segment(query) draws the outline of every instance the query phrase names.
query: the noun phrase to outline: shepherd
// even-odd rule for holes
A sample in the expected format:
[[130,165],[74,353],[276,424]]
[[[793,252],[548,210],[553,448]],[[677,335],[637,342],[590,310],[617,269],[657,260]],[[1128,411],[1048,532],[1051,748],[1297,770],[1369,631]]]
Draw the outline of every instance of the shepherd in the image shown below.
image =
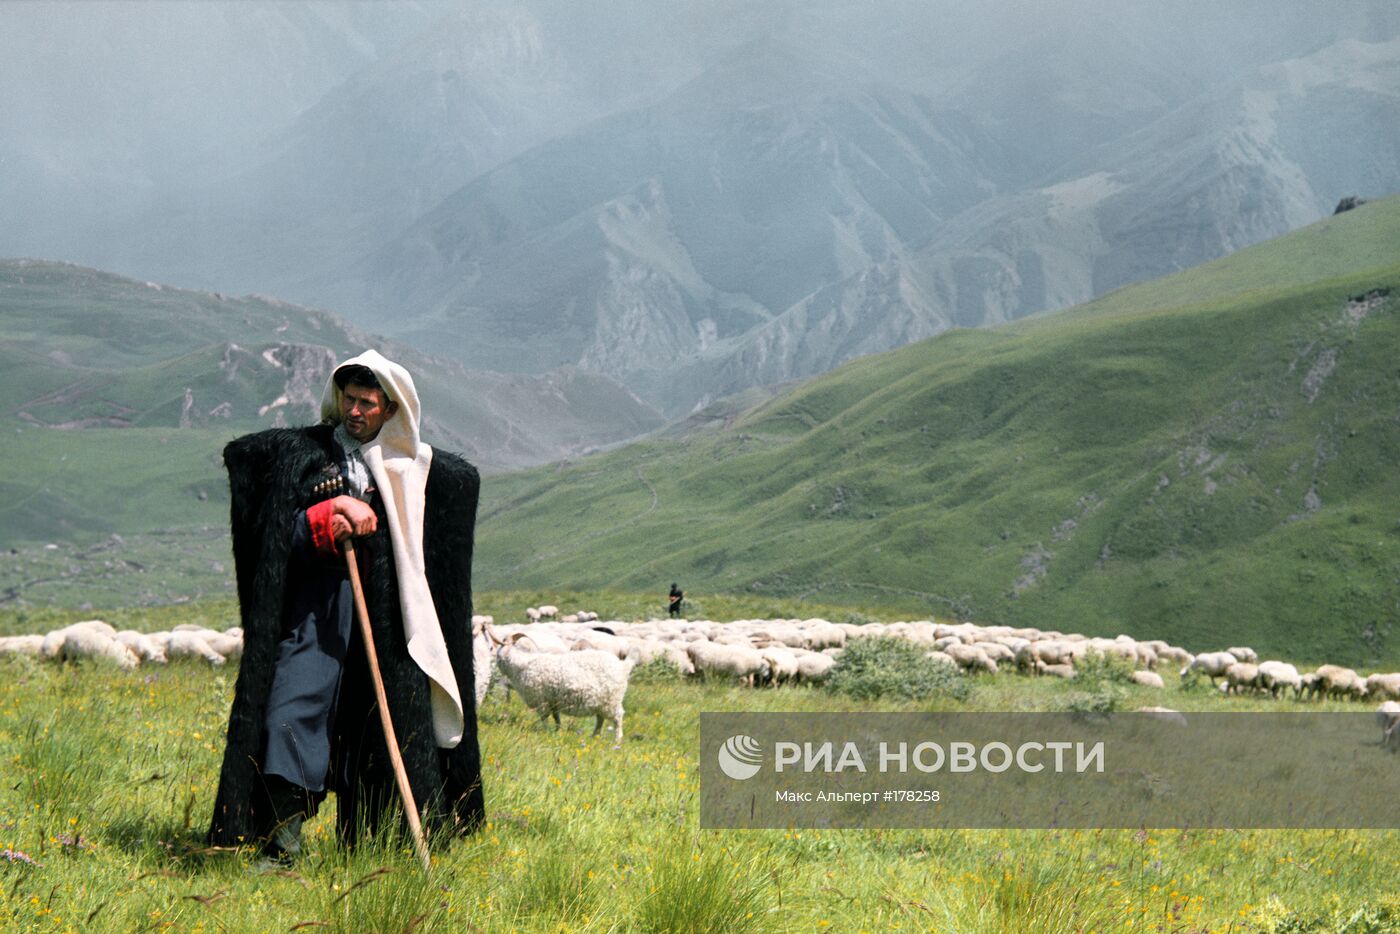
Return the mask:
[[337,837],[348,846],[377,829],[395,807],[395,778],[358,625],[344,550],[352,537],[388,705],[409,787],[429,833],[474,831],[485,817],[474,696],[470,572],[479,478],[474,466],[420,442],[421,409],[413,379],[403,367],[370,350],[335,367],[322,396],[322,424],[300,429],[272,429],[237,438],[223,450],[230,481],[233,549],[245,645],[231,709],[221,774],[208,840],[215,846],[258,845],[270,860],[286,865],[300,853],[300,826],[316,812],[329,790],[337,793]]

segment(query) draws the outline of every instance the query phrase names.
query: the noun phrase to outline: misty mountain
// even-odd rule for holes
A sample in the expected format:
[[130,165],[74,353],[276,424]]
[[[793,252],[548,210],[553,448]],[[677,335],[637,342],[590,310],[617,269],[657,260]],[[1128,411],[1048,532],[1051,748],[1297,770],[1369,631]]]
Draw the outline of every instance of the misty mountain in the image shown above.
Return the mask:
[[[1397,189],[1400,8],[1381,0],[1354,0],[1325,7],[1255,1],[1107,6],[1090,0],[968,4],[890,0],[860,6],[826,0],[678,3],[623,0],[600,9],[550,0],[482,4],[135,4],[68,29],[60,3],[1,8],[0,76],[23,104],[0,118],[1,195],[15,222],[0,224],[0,254],[59,256],[184,286],[269,293],[341,312],[360,325],[480,368],[538,374],[563,365],[618,381],[654,407],[676,415],[725,393],[820,372],[848,359],[959,327],[995,323],[1081,302],[1114,287],[1190,266],[1321,218],[1342,195],[1377,196]],[[90,72],[70,67],[45,85],[51,62],[92,61]]]
[[[791,43],[748,47],[646,111],[623,113],[535,149],[464,187],[389,246],[336,273],[326,285],[337,307],[387,309],[402,340],[442,348],[472,365],[544,370],[569,362],[615,377],[666,411],[679,412],[716,396],[821,372],[857,355],[885,350],[959,326],[980,326],[1077,304],[1118,286],[1184,269],[1323,217],[1348,190],[1400,190],[1400,44],[1345,40],[1308,57],[1268,65],[1247,78],[1195,94],[1151,56],[1123,55],[1114,65],[1129,91],[1116,97],[1073,92],[1088,82],[1061,79],[1054,120],[1100,142],[1066,161],[1067,135],[1034,160],[1005,140],[1006,126],[922,96],[880,87],[861,69],[806,57]],[[1064,57],[1027,57],[1021,73],[1002,73],[1006,87],[1035,88],[1048,67],[1070,72],[1074,49]],[[1021,99],[987,83],[977,83],[983,101]]]

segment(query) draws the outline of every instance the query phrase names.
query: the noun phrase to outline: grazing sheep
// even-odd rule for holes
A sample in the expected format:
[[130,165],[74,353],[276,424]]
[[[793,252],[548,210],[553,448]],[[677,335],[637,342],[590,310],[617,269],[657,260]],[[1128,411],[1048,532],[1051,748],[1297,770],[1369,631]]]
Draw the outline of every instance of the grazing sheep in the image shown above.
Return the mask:
[[106,624],[99,621],[86,621],[69,625],[47,635],[41,645],[41,656],[54,660],[67,661],[87,658],[108,660],[123,670],[130,671],[139,666],[141,659],[137,653],[116,638],[116,631]]
[[792,650],[775,646],[770,646],[760,650],[760,655],[768,667],[768,674],[767,683],[773,686],[795,679],[798,674],[798,657]]
[[817,619],[809,619],[802,622],[798,628],[805,644],[801,646],[815,651],[820,651],[827,648],[838,648],[846,646],[847,634],[842,628],[825,620]]
[[1244,647],[1230,647],[1225,650],[1239,661],[1252,664],[1258,664],[1258,655],[1252,648]]
[[199,631],[177,630],[166,633],[153,634],[153,637],[163,642],[163,647],[168,658],[202,658],[214,666],[223,666],[226,662],[226,658],[212,648],[204,637]]
[[518,635],[509,643],[498,643],[495,650],[496,663],[526,704],[539,714],[542,722],[552,716],[557,730],[561,715],[596,717],[595,728],[592,735],[597,736],[606,720],[614,724],[615,748],[621,745],[623,734],[624,699],[634,661],[620,659],[606,652],[587,650],[562,654],[529,651],[521,642],[528,642],[528,637]]
[[1014,662],[1015,654],[1012,649],[998,642],[979,641],[972,643],[973,647],[980,649],[991,661],[999,665],[1008,662]]
[[1184,726],[1187,722],[1186,717],[1179,711],[1163,706],[1145,706],[1138,708],[1138,712],[1145,713],[1163,721]]
[[1320,681],[1320,689],[1325,696],[1331,698],[1349,698],[1359,700],[1366,698],[1367,688],[1366,682],[1352,669],[1329,664],[1320,666],[1315,673]]
[[594,650],[605,651],[619,658],[627,658],[632,645],[629,639],[590,629],[582,632],[575,639],[572,646],[572,650]]
[[1083,643],[1065,639],[1032,642],[1030,648],[1033,654],[1034,659],[1049,665],[1066,664],[1073,665],[1077,658],[1082,658],[1086,651],[1086,647]]
[[724,644],[707,641],[689,643],[686,650],[699,676],[703,678],[712,673],[722,676],[740,679],[751,687],[758,681],[765,681],[769,675],[768,665],[758,650],[746,645]]
[[538,610],[541,619],[555,619],[559,614],[558,607],[548,604],[539,606]]
[[108,624],[99,620],[88,620],[70,624],[46,634],[41,645],[40,656],[47,660],[61,659],[64,644],[70,635],[82,633],[91,633],[111,639],[116,639],[116,630]]
[[39,657],[45,637],[41,635],[19,635],[21,636],[0,637],[0,655],[23,655],[33,657]]
[[531,625],[527,626],[509,626],[501,628],[489,627],[494,639],[509,639],[512,634],[528,634],[534,651],[562,654],[571,650],[572,644],[543,625]]
[[1376,673],[1371,675],[1366,679],[1366,683],[1368,696],[1393,700],[1400,700],[1400,673]]
[[1375,713],[1382,732],[1382,747],[1400,750],[1400,702],[1392,700],[1387,700],[1380,705]]
[[996,674],[998,670],[997,663],[987,656],[983,650],[975,645],[956,644],[947,646],[943,651],[948,655],[964,670],[968,672],[979,671],[991,674]]
[[825,681],[837,663],[836,657],[821,652],[813,652],[797,656],[797,679],[806,683],[820,683]]
[[1134,683],[1147,687],[1158,688],[1165,688],[1164,682],[1160,675],[1152,671],[1136,670],[1131,673],[1131,678]]
[[646,664],[659,659],[674,667],[681,675],[693,675],[696,668],[684,650],[673,644],[657,640],[647,639],[635,639],[629,645],[626,657],[633,660],[638,664]]
[[1184,679],[1191,671],[1199,671],[1206,675],[1214,685],[1216,678],[1224,675],[1229,667],[1239,662],[1238,658],[1229,652],[1207,652],[1196,656],[1191,662],[1180,669],[1179,676]]
[[1148,646],[1157,654],[1158,664],[1167,664],[1179,667],[1186,667],[1191,664],[1195,656],[1183,648],[1168,645],[1164,643],[1160,646],[1152,643]]
[[236,660],[241,658],[243,650],[243,630],[238,627],[233,627],[223,632],[205,630],[200,633],[211,649],[228,660]]
[[1040,675],[1049,675],[1066,679],[1073,679],[1077,677],[1077,673],[1073,665],[1065,663],[1053,664],[1048,664],[1041,662],[1037,664],[1036,673]]
[[133,630],[121,630],[116,635],[117,639],[137,654],[142,661],[158,664],[166,664],[167,658],[163,646],[158,642],[147,635]]
[[1258,685],[1261,689],[1266,690],[1276,699],[1284,689],[1292,689],[1296,698],[1302,691],[1301,677],[1295,666],[1282,661],[1270,660],[1258,664]]
[[1252,693],[1258,686],[1259,669],[1257,665],[1243,662],[1237,662],[1226,669],[1225,676],[1226,682],[1224,686],[1225,693],[1243,694],[1246,690]]
[[541,613],[536,607],[527,607],[525,613],[527,621],[531,623],[538,623],[541,619]]

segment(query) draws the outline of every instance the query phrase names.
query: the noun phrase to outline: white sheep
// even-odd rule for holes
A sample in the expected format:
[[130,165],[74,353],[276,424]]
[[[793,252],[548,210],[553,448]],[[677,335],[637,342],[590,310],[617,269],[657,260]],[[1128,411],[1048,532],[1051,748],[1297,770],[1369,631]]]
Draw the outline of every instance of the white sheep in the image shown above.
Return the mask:
[[1382,747],[1400,749],[1400,702],[1392,700],[1387,700],[1380,705],[1376,712],[1377,721],[1382,731]]
[[648,639],[636,639],[629,643],[626,657],[632,659],[638,664],[647,664],[659,658],[676,669],[681,675],[694,675],[695,667],[688,654],[677,645],[658,640]]
[[1048,675],[1062,678],[1063,679],[1073,679],[1077,677],[1077,673],[1073,665],[1067,663],[1049,664],[1042,662],[1037,662],[1036,673],[1040,675]]
[[1258,664],[1258,655],[1252,648],[1246,647],[1230,647],[1225,650],[1236,658],[1238,661],[1253,664]]
[[1138,708],[1138,712],[1148,714],[1162,721],[1184,726],[1187,722],[1185,715],[1177,710],[1162,706],[1145,706]]
[[1156,643],[1152,643],[1148,646],[1157,654],[1158,664],[1167,664],[1179,667],[1186,667],[1191,664],[1195,656],[1184,648],[1172,646],[1162,643],[1159,647]]
[[768,672],[767,683],[773,686],[796,679],[798,675],[798,657],[792,650],[774,645],[761,649],[759,653],[768,666]]
[[223,666],[226,662],[226,658],[211,647],[201,632],[202,626],[193,630],[177,628],[175,631],[150,634],[162,646],[168,658],[202,658],[214,666]]
[[997,663],[990,658],[980,647],[974,645],[956,644],[947,646],[943,651],[948,655],[963,669],[968,672],[979,671],[991,674],[996,674],[998,670]]
[[1224,675],[1229,667],[1241,661],[1228,651],[1202,653],[1195,656],[1192,661],[1180,669],[1179,676],[1184,679],[1191,671],[1199,671],[1209,677],[1213,685],[1216,678]]
[[1319,688],[1325,697],[1340,698],[1345,697],[1360,700],[1367,696],[1367,683],[1353,669],[1327,664],[1319,667],[1315,672],[1319,680]]
[[486,631],[488,616],[479,624],[474,622],[472,643],[473,657],[474,692],[476,706],[480,708],[490,687],[494,671],[494,655],[489,637]]
[[826,680],[837,663],[836,658],[823,652],[810,652],[797,656],[797,677],[799,681],[810,683],[820,683]]
[[703,678],[711,673],[741,680],[749,686],[767,679],[770,672],[769,667],[759,651],[747,645],[725,644],[708,641],[696,641],[688,644],[686,650],[698,674]]
[[117,639],[115,630],[106,623],[99,621],[84,621],[69,625],[46,635],[41,646],[41,656],[51,660],[104,659],[113,663],[123,670],[133,670],[140,665],[140,656]]
[[1258,664],[1258,686],[1267,691],[1276,699],[1284,689],[1291,689],[1297,697],[1302,691],[1301,677],[1295,666],[1289,663],[1275,660],[1269,660]]
[[624,658],[628,656],[631,643],[628,639],[622,637],[597,630],[587,629],[578,634],[573,641],[572,650],[594,650],[605,651],[619,658]]
[[624,699],[634,661],[622,660],[606,652],[588,650],[561,654],[528,651],[528,637],[518,636],[510,643],[498,643],[495,651],[496,663],[526,704],[540,715],[542,722],[552,717],[558,729],[561,715],[596,717],[594,735],[598,736],[606,719],[614,724],[615,748],[621,744],[623,736]]
[[1224,688],[1225,693],[1243,693],[1247,690],[1253,692],[1258,686],[1259,669],[1258,665],[1244,662],[1237,662],[1227,668],[1225,674],[1226,681]]
[[224,657],[226,661],[240,659],[244,648],[243,631],[240,627],[232,627],[222,632],[206,629],[199,633],[213,651]]
[[820,651],[827,648],[839,648],[845,646],[847,638],[846,632],[840,627],[825,620],[817,619],[809,619],[802,622],[798,628],[804,640],[806,648],[816,651]]
[[1400,700],[1400,673],[1375,673],[1367,677],[1366,682],[1368,696],[1393,700]]
[[1165,687],[1164,681],[1160,675],[1152,671],[1140,670],[1136,670],[1131,673],[1131,678],[1134,683],[1144,686],[1161,689]]
[[527,607],[525,611],[525,615],[528,622],[533,623],[538,623],[541,619],[541,613],[536,607]]
[[18,635],[20,636],[0,637],[0,655],[21,655],[33,657],[39,656],[45,637],[41,635]]
[[538,611],[541,619],[554,619],[560,614],[557,606],[545,604],[538,607]]
[[112,639],[116,638],[116,630],[108,624],[99,620],[87,620],[70,624],[45,634],[39,655],[46,660],[61,660],[64,644],[69,635],[81,632],[90,632]]
[[158,664],[166,664],[167,658],[164,649],[156,640],[151,639],[148,635],[132,630],[122,630],[116,633],[116,639],[135,652],[142,661]]
[[976,641],[972,646],[981,650],[987,658],[998,665],[1008,662],[1014,662],[1015,654],[1013,650],[1002,643],[987,641]]

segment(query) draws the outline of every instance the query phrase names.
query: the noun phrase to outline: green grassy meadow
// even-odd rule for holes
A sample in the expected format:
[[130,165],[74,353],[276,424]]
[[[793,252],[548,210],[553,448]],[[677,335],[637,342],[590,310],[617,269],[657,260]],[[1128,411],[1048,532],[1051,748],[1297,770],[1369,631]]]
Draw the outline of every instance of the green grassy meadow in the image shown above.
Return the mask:
[[[560,732],[543,729],[517,699],[488,698],[480,715],[488,825],[473,837],[435,844],[431,878],[424,876],[407,842],[383,838],[346,853],[334,843],[330,801],[306,830],[306,853],[292,871],[256,873],[254,852],[209,852],[201,842],[215,788],[233,672],[180,663],[124,673],[96,664],[59,666],[0,658],[0,929],[42,931],[620,931],[1260,932],[1400,930],[1400,849],[1395,831],[1080,830],[1076,831],[704,831],[698,827],[698,715],[705,710],[1056,710],[1081,688],[1074,683],[1007,676],[976,681],[967,701],[853,702],[805,686],[757,690],[639,675],[628,690],[625,743],[615,751],[607,734],[594,741],[576,720]],[[1124,686],[1123,709],[1161,702],[1183,709],[1280,709],[1270,702],[1171,687],[1165,692]]]

